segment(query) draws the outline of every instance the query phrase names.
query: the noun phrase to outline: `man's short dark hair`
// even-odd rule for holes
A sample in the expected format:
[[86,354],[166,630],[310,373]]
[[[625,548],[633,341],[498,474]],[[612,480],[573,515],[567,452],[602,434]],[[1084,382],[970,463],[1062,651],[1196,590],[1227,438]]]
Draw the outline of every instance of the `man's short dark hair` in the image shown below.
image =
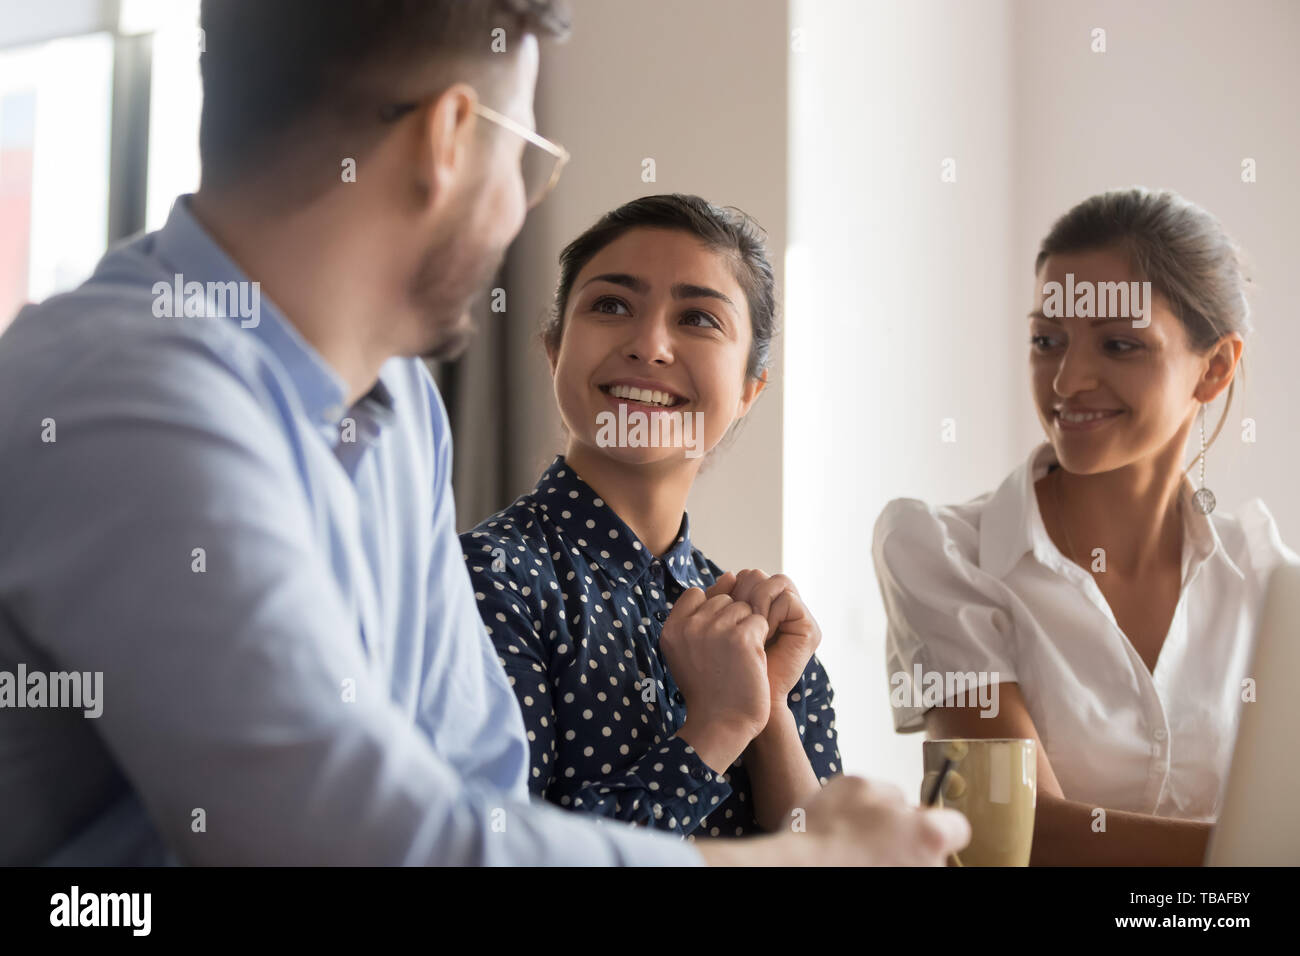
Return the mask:
[[[461,80],[473,84],[486,99],[506,60],[512,59],[524,34],[562,38],[570,27],[564,0],[202,0],[203,52],[200,59],[204,93],[200,134],[203,187],[227,188],[305,148],[325,152],[336,171],[343,157],[358,158],[379,139],[385,128],[374,119],[386,102],[432,95]],[[506,53],[493,52],[493,29],[505,29]]]

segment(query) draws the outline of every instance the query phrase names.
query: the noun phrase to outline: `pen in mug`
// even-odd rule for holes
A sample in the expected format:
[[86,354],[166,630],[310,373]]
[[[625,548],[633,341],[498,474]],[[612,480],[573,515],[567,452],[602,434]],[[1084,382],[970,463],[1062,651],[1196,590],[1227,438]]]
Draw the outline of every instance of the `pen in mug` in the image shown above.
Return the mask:
[[[931,790],[925,800],[925,806],[933,807],[937,801],[947,777],[955,765],[955,761],[951,758],[945,758],[944,763],[941,768]],[[956,854],[951,854],[950,859],[953,866],[959,867],[963,866]]]
[[925,806],[930,807],[934,806],[939,796],[942,791],[942,787],[954,765],[954,761],[950,758],[945,758],[944,762],[932,787],[924,802]]

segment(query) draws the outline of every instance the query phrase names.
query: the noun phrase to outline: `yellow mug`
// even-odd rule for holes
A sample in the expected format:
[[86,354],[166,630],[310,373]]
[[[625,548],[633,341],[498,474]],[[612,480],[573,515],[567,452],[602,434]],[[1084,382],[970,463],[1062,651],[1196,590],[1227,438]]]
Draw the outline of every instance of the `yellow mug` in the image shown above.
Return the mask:
[[1031,854],[1036,800],[1036,742],[1031,739],[943,739],[923,742],[923,777],[921,789],[922,803],[931,795],[947,759],[953,762],[934,805],[958,809],[971,824],[972,836],[969,845],[953,858],[957,866],[1027,866]]

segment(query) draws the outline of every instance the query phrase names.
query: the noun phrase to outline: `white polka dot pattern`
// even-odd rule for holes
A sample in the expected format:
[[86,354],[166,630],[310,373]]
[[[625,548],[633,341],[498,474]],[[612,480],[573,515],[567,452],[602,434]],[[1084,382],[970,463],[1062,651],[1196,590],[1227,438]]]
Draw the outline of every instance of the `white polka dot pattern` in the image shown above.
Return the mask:
[[[670,551],[657,558],[559,456],[531,492],[460,538],[481,615],[521,706],[531,750],[530,791],[560,806],[695,837],[731,837],[759,831],[753,815],[748,774],[740,759],[719,776],[675,735],[686,717],[685,703],[658,651],[659,632],[676,598],[688,587],[709,587],[722,572],[691,545],[687,516]],[[788,699],[813,770],[822,782],[839,772],[840,759],[834,724],[833,693],[820,662],[814,657]]]

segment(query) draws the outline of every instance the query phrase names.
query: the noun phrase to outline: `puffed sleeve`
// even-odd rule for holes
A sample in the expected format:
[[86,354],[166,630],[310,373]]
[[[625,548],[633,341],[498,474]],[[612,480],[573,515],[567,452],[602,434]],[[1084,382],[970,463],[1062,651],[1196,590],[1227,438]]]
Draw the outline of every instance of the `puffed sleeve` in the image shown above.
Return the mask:
[[[1236,520],[1244,539],[1245,549],[1253,569],[1258,577],[1266,583],[1270,573],[1281,563],[1300,563],[1300,557],[1282,541],[1276,522],[1268,508],[1260,498],[1254,498],[1245,503],[1238,511]],[[1219,532],[1226,538],[1222,527]]]
[[978,566],[978,529],[949,510],[936,510],[915,499],[896,499],[887,505],[876,522],[873,538],[873,559],[887,617],[886,661],[891,708],[896,732],[924,730],[923,714],[948,696],[947,690],[962,686],[963,679],[972,688],[1017,680],[1013,621],[1015,598],[1003,582]]

